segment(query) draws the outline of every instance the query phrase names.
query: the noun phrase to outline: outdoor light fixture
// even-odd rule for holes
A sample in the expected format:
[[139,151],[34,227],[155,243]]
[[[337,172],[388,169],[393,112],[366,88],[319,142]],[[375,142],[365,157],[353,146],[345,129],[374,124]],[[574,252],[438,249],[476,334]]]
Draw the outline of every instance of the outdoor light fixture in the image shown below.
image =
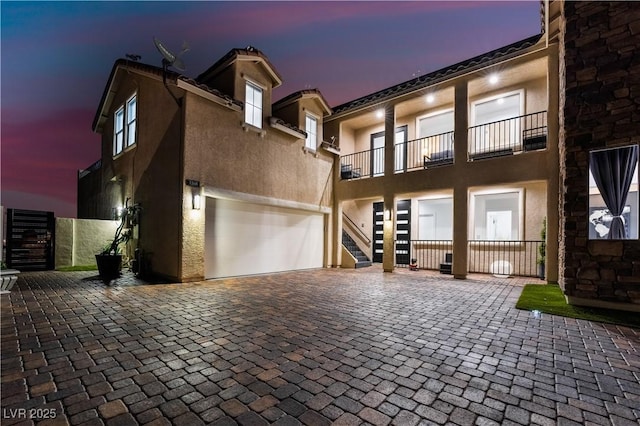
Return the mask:
[[376,113],[376,117],[379,118],[383,118],[384,116],[384,111],[382,110],[378,110]]
[[383,217],[385,221],[389,221],[391,218],[391,211],[390,209],[386,209],[385,208]]
[[112,208],[112,218],[115,220],[119,220],[122,216],[123,211],[123,207],[119,206],[120,207],[116,207]]
[[492,84],[497,84],[499,80],[499,79],[498,75],[494,73],[489,76],[489,83]]
[[200,210],[201,208],[201,195],[196,193],[197,194],[193,194],[192,205],[193,210]]
[[433,103],[435,99],[434,95],[430,94],[428,96],[427,94],[426,101],[429,103]]

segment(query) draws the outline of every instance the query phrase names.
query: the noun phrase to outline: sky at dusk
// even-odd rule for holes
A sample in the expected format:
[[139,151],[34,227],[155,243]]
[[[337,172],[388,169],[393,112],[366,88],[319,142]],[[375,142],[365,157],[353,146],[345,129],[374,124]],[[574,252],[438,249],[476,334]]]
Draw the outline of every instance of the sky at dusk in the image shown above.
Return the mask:
[[154,35],[173,51],[179,51],[185,40],[191,48],[183,57],[187,76],[195,77],[232,49],[251,45],[263,51],[284,79],[283,85],[274,91],[274,101],[300,89],[318,88],[332,107],[539,33],[540,29],[540,1],[498,2],[446,2],[424,1],[402,2],[301,2],[205,2],[1,2],[0,6],[1,15],[0,122],[0,178],[1,202],[4,207],[54,211],[57,217],[76,217],[77,172],[99,159],[101,138],[91,130],[92,122],[114,61],[128,53],[142,55],[141,62],[161,67],[161,57],[153,43]]

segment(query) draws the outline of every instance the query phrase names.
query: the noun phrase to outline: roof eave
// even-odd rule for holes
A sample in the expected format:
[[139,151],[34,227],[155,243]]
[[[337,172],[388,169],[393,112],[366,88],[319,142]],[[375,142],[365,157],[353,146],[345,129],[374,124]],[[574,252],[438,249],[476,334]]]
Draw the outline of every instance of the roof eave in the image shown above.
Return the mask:
[[[528,38],[457,63],[416,78],[398,84],[342,104],[333,108],[333,114],[327,121],[335,120],[346,115],[354,114],[393,99],[398,98],[423,89],[479,70],[514,58],[521,55],[539,50],[538,42],[543,38],[543,33]],[[516,50],[510,50],[500,56],[491,58],[479,63],[474,63],[484,57],[499,54],[501,50],[509,49],[512,48]],[[407,85],[406,89],[396,91],[392,90]],[[465,63],[473,64],[464,68]],[[523,47],[513,47],[521,44]]]

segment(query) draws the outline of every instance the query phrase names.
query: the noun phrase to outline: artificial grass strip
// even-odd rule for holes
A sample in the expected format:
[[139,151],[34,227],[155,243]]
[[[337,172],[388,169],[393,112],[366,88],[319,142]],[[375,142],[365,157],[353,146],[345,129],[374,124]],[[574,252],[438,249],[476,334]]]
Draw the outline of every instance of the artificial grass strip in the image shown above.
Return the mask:
[[629,326],[633,327],[640,328],[640,314],[632,312],[595,308],[581,307],[569,305],[566,302],[562,291],[558,285],[549,285],[529,284],[524,287],[521,295],[516,305],[516,309],[529,310],[537,310],[543,313],[578,319]]

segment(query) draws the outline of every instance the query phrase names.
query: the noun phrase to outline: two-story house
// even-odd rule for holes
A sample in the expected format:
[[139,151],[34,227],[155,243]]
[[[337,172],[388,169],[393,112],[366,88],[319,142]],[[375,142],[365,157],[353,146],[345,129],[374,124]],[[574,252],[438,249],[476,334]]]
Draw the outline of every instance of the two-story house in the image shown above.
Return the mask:
[[354,248],[390,272],[397,266],[438,270],[462,279],[475,272],[503,275],[537,276],[543,261],[545,280],[560,283],[570,303],[640,310],[640,260],[638,178],[640,69],[634,54],[640,46],[640,23],[632,2],[541,2],[542,33],[331,108],[316,89],[297,92],[272,104],[271,93],[283,80],[268,59],[256,49],[234,49],[194,80],[156,67],[123,60],[115,62],[94,122],[94,130],[103,134],[102,160],[79,174],[79,217],[112,218],[127,199],[143,206],[132,247],[140,249],[144,270],[180,281],[320,267],[352,267],[359,264]]
[[324,118],[332,112],[318,90],[304,90],[272,104],[272,90],[282,84],[282,78],[263,53],[252,47],[232,50],[194,80],[164,69],[126,60],[115,61],[93,124],[94,131],[102,133],[102,159],[80,175],[78,217],[115,218],[125,205],[140,204],[141,210],[127,254],[132,258],[137,247],[142,271],[181,281],[327,266],[329,261],[331,210],[333,153],[322,148]]
[[[557,282],[558,216],[558,103],[557,44],[550,44],[546,35],[538,35],[335,107],[333,115],[325,120],[325,133],[338,137],[340,149],[340,173],[336,180],[336,230],[342,226],[341,216],[349,217],[345,224],[356,223],[372,240],[361,248],[388,271],[400,264],[417,264],[418,268],[436,269],[445,261],[448,253],[452,255],[452,274],[462,279],[470,272],[488,272],[503,275],[537,275],[536,263],[543,221],[547,220],[547,279]],[[354,226],[344,225],[349,233]]]

